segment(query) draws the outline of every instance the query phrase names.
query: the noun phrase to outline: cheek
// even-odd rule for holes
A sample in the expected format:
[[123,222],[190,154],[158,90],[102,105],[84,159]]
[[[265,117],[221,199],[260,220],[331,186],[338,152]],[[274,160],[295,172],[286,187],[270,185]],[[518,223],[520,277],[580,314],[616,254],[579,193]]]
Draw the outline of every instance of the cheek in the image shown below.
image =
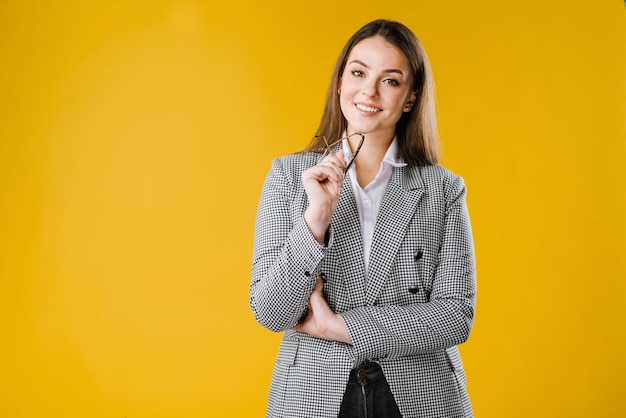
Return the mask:
[[354,86],[349,83],[342,83],[339,94],[339,99],[342,111],[346,111],[347,107],[351,105],[355,94]]
[[344,95],[343,90],[340,96],[340,100],[339,100],[342,113],[345,117],[351,106],[351,100],[348,99],[346,95]]
[[343,94],[347,94],[352,95],[359,90],[359,80],[350,74],[344,74],[340,81],[340,89]]
[[350,112],[353,107],[353,103],[359,92],[353,83],[344,83],[342,86],[340,95],[339,100],[341,109],[345,116],[347,112]]
[[391,99],[392,102],[398,110],[402,111],[406,105],[407,102],[409,101],[410,95],[405,93],[397,93],[394,98],[393,96]]

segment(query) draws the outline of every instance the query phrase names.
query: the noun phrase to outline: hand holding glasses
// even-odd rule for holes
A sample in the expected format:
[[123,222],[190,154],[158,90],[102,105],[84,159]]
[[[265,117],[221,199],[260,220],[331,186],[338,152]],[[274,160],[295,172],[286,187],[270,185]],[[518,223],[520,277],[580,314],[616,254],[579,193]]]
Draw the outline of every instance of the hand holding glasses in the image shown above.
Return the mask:
[[360,136],[360,141],[355,151],[352,155],[351,159],[347,163],[344,169],[344,175],[348,171],[351,166],[356,158],[364,142],[365,136],[361,133],[353,133],[353,134],[343,137],[329,144],[327,140],[324,136],[316,136],[316,138],[322,138],[325,144],[325,149],[323,155],[324,156],[328,155],[332,153],[332,148],[345,139],[348,139],[354,136]]
[[[325,147],[319,150],[323,155],[322,161],[318,164],[308,168],[302,172],[302,181],[304,189],[308,198],[309,204],[304,214],[304,218],[311,232],[316,240],[323,245],[325,241],[328,228],[333,214],[338,202],[344,176],[353,163],[364,142],[364,135],[360,133],[354,133],[329,144],[326,138],[322,137]],[[332,153],[334,147],[343,140],[357,135],[360,137],[360,141],[350,160],[346,162],[345,166],[335,157],[329,157]]]

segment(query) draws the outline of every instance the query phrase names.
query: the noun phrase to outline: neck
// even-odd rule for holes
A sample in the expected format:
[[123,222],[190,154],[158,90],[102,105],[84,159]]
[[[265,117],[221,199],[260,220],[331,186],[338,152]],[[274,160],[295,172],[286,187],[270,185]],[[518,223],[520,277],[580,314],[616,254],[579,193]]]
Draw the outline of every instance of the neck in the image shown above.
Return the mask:
[[[395,131],[391,133],[375,133],[365,134],[365,139],[355,163],[362,161],[361,165],[374,166],[378,167],[382,161],[395,135]],[[360,138],[356,135],[349,139],[350,148],[354,152],[358,145]]]
[[[395,135],[388,135],[365,134],[365,140],[357,157],[354,162],[358,183],[363,187],[370,183],[375,177],[379,170],[384,157]],[[350,146],[353,152],[357,149],[358,142],[350,138]]]

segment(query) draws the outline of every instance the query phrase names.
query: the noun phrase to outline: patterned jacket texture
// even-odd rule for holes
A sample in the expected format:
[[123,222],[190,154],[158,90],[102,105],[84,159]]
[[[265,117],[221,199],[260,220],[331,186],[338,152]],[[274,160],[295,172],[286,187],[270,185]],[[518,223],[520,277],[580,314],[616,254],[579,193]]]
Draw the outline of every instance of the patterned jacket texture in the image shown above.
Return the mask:
[[[284,332],[273,371],[267,411],[267,417],[337,417],[350,370],[366,361],[375,361],[380,364],[403,417],[448,418],[473,416],[466,388],[466,379],[457,345],[466,341],[471,331],[475,311],[476,279],[473,240],[465,198],[465,185],[462,178],[439,166],[395,167],[376,220],[366,284],[359,216],[349,176],[345,178],[338,204],[330,225],[326,245],[320,245],[312,236],[303,218],[308,202],[301,180],[302,171],[318,163],[321,156],[313,153],[298,153],[275,159],[264,185],[258,209],[255,231],[250,303],[257,322],[272,331]],[[316,338],[290,329],[305,315],[309,296],[320,274],[326,278],[323,293],[331,309],[343,317],[353,345]]]

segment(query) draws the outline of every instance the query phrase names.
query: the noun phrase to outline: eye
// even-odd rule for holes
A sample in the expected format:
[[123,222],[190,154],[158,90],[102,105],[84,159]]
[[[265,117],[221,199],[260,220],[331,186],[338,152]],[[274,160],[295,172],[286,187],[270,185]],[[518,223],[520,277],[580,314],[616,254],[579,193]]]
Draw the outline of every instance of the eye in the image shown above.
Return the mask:
[[360,70],[352,70],[351,72],[354,76],[359,77],[364,77],[364,73]]
[[388,78],[384,80],[383,81],[383,82],[393,86],[398,86],[401,84],[398,81],[392,78]]

